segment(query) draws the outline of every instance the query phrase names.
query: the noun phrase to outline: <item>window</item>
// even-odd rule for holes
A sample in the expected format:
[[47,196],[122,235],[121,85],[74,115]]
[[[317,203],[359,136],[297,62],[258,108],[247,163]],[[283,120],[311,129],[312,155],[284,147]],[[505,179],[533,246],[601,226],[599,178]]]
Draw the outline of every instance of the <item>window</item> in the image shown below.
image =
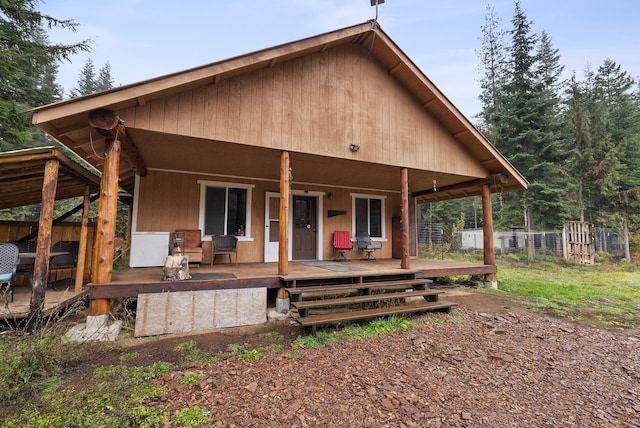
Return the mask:
[[353,199],[353,230],[355,230],[355,236],[359,236],[367,234],[372,238],[384,239],[385,222],[384,219],[384,197],[377,196],[357,195],[352,195]]
[[218,183],[201,181],[202,188],[201,195],[201,202],[200,225],[204,231],[204,235],[225,235],[250,236],[250,210],[251,190],[250,186],[227,183]]

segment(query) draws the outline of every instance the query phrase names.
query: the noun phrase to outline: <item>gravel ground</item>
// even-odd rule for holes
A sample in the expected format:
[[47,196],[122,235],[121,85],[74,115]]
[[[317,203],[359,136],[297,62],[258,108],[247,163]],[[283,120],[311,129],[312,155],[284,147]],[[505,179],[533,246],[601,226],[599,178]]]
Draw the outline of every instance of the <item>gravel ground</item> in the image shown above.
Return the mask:
[[[210,411],[211,423],[217,427],[576,427],[640,427],[640,338],[633,332],[614,332],[586,327],[521,311],[480,312],[461,305],[456,311],[459,318],[433,314],[416,329],[360,341],[350,341],[319,349],[303,349],[300,357],[293,357],[290,349],[267,351],[255,362],[234,358],[204,368],[195,364],[183,371],[168,374],[159,382],[168,388],[168,394],[152,405],[170,406],[173,412],[196,405]],[[183,384],[178,381],[187,372],[203,375],[195,386]]]

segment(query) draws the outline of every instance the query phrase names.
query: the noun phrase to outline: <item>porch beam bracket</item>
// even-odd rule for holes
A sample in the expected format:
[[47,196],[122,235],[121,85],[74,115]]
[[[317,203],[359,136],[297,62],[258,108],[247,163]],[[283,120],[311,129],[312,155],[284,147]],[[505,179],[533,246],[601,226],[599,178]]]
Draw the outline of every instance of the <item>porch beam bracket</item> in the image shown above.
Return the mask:
[[435,195],[444,194],[451,191],[472,188],[480,188],[485,185],[491,186],[501,184],[506,184],[508,181],[508,175],[500,173],[490,175],[485,178],[477,179],[442,187],[438,187],[437,190],[428,189],[412,192],[412,197],[419,197],[429,195]]
[[140,176],[147,176],[147,167],[137,147],[126,131],[123,120],[113,111],[106,109],[97,109],[89,112],[89,124],[104,137],[108,137],[112,139],[118,139],[121,143],[122,153],[129,159],[136,174]]

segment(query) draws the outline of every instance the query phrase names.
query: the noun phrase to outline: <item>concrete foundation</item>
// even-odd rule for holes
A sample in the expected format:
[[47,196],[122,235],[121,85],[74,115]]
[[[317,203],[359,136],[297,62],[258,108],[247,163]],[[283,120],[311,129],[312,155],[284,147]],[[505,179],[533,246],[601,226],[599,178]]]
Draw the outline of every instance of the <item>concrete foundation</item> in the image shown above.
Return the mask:
[[138,296],[134,336],[138,337],[175,333],[183,333],[195,331],[259,324],[266,322],[267,294],[267,288],[249,288],[245,289],[230,289],[141,294]]
[[484,287],[487,288],[498,289],[498,285],[497,281],[485,281],[484,283]]
[[71,342],[113,341],[115,341],[120,333],[122,321],[117,320],[110,323],[109,320],[109,315],[100,315],[98,316],[88,316],[86,322],[87,323],[77,325],[71,328],[65,335],[65,339]]

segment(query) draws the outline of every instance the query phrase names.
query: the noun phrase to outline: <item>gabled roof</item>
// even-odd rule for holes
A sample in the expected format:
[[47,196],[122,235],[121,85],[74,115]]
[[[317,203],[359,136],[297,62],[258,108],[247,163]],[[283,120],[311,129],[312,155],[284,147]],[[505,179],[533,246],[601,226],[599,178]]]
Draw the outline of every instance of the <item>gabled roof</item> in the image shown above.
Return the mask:
[[[102,92],[33,109],[33,123],[100,169],[100,161],[92,156],[86,145],[90,135],[87,116],[90,111],[101,108],[117,110],[143,105],[154,99],[163,97],[263,68],[273,67],[275,64],[350,43],[359,44],[387,69],[389,74],[399,82],[417,99],[419,103],[445,127],[451,135],[463,145],[491,175],[502,174],[508,177],[507,182],[500,184],[500,191],[518,190],[527,188],[527,181],[441,92],[385,33],[371,22],[353,26],[217,62]],[[425,192],[420,198],[422,202],[480,194],[476,181],[470,188],[459,182],[446,194]],[[127,190],[132,191],[133,171],[124,162],[121,166],[121,183]]]
[[38,204],[42,203],[43,183],[46,163],[52,160],[58,161],[58,176],[56,196],[56,200],[69,198],[84,195],[85,190],[88,186],[90,193],[98,193],[100,184],[100,176],[84,168],[53,147],[44,147],[31,149],[18,150],[0,153],[0,209],[17,207]]

